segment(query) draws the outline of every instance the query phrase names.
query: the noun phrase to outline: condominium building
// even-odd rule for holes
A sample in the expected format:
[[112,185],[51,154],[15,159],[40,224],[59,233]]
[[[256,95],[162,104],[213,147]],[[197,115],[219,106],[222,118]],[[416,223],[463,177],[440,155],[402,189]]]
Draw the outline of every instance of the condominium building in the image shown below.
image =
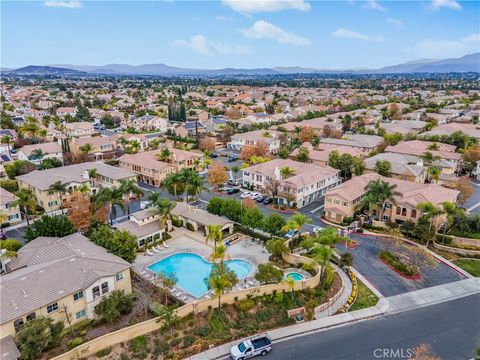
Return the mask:
[[0,212],[5,214],[7,217],[6,223],[7,222],[10,224],[14,224],[21,221],[21,215],[19,206],[16,203],[17,197],[13,194],[2,188],[0,188]]

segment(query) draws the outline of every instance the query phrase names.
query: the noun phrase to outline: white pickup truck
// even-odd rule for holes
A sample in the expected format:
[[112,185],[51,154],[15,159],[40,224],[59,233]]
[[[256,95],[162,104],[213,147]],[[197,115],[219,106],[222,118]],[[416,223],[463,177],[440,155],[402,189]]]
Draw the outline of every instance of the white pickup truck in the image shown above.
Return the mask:
[[237,345],[232,347],[230,353],[231,359],[236,360],[242,360],[250,358],[259,355],[265,356],[272,349],[271,338],[266,334],[262,334],[243,341]]

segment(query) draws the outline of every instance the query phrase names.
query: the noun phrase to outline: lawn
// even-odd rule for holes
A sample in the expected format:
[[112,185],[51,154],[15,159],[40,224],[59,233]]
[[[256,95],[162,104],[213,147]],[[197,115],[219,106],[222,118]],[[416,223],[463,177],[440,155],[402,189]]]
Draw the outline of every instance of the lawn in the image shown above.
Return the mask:
[[378,297],[362,282],[357,278],[358,290],[358,295],[356,300],[353,304],[348,311],[353,311],[362,309],[374,306],[378,301]]
[[455,264],[472,275],[476,277],[480,277],[480,260],[474,259],[458,259],[453,261]]

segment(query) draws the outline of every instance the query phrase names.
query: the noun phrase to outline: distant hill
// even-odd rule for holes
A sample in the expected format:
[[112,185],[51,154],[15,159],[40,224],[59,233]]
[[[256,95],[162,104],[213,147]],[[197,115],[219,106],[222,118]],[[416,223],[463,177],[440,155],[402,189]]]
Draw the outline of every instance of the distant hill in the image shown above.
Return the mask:
[[31,74],[46,75],[51,74],[49,75],[72,74],[81,74],[82,72],[75,70],[67,68],[54,67],[48,66],[40,66],[31,65],[17,69],[8,71],[8,73],[23,74]]
[[80,65],[62,64],[46,66],[31,66],[9,71],[4,73],[37,74],[79,74],[84,73],[114,75],[161,75],[165,76],[182,75],[211,76],[248,75],[270,75],[285,74],[308,73],[341,73],[364,74],[381,74],[410,73],[426,72],[433,73],[458,72],[480,72],[480,53],[475,53],[458,58],[444,59],[422,59],[385,67],[378,69],[324,69],[308,68],[295,66],[289,67],[257,68],[248,69],[236,68],[208,69],[183,68],[160,63],[156,64],[131,65],[125,64],[109,64],[100,66],[90,65]]

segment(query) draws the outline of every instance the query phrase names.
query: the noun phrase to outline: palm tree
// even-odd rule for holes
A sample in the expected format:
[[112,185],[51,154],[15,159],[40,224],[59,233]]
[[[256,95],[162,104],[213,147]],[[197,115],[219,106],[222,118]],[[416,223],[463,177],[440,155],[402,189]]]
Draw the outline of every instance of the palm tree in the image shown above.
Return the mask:
[[177,189],[182,186],[184,186],[182,176],[178,173],[171,173],[167,175],[162,184],[162,187],[168,189],[173,189],[174,195],[178,200],[180,194],[178,194]]
[[365,196],[370,196],[378,201],[375,203],[380,206],[380,213],[379,220],[382,221],[385,209],[387,202],[388,202],[394,205],[397,203],[395,197],[399,197],[403,196],[400,192],[395,191],[396,185],[390,185],[389,183],[382,180],[378,179],[369,182],[365,188],[366,192]]
[[226,250],[227,252],[227,247],[223,244],[221,244],[214,247],[214,250],[211,256],[211,257],[214,262],[218,260],[219,260],[221,265],[223,266],[225,258],[227,257]]
[[8,220],[8,217],[6,213],[2,211],[1,213],[0,211],[0,230],[1,231],[3,232],[3,230],[2,231],[1,229],[3,229],[3,224],[5,222]]
[[431,167],[433,163],[440,160],[442,158],[441,157],[437,155],[433,155],[433,153],[429,151],[425,151],[420,157],[420,158],[426,166],[427,168],[427,179],[429,178],[430,170],[431,172]]
[[325,245],[321,245],[323,246],[316,247],[313,251],[313,260],[318,263],[321,267],[320,277],[320,281],[323,288],[325,279],[326,273],[326,269],[328,265],[333,253],[330,247]]
[[364,195],[361,199],[355,206],[355,211],[360,211],[366,208],[369,219],[371,218],[374,207],[378,202],[378,201],[377,197],[375,193],[371,192]]
[[166,228],[167,233],[170,229],[170,222],[172,217],[171,212],[176,205],[176,203],[167,199],[163,198],[165,199],[158,199],[152,203],[155,209],[156,213],[160,215],[160,226],[162,228]]
[[200,195],[204,190],[208,190],[208,187],[206,186],[204,178],[201,177],[198,173],[194,172],[188,180],[188,183],[186,187],[187,193],[195,197],[196,196]]
[[436,234],[437,227],[436,218],[440,215],[445,213],[443,209],[439,207],[436,206],[430,202],[424,202],[416,204],[417,209],[421,210],[424,217],[429,220],[429,237],[427,240],[427,245],[428,247],[431,236],[432,228],[433,223],[435,223],[435,232]]
[[64,184],[59,180],[50,185],[49,190],[50,191],[58,194],[60,200],[60,204],[62,215],[64,214],[64,207],[63,196],[67,191],[67,189],[66,184]]
[[112,188],[101,188],[95,197],[95,206],[97,209],[102,206],[107,206],[109,211],[109,217],[110,225],[112,225],[117,213],[116,207],[118,206],[122,211],[125,211],[125,207],[123,198],[123,194],[120,189]]
[[[300,233],[302,228],[305,224],[309,224],[313,222],[312,219],[301,213],[296,213],[290,217],[285,225],[281,230],[286,232],[290,230],[298,232],[299,241],[301,241],[301,235]],[[293,245],[294,241],[293,235],[290,241],[290,248],[292,253],[293,253],[294,243]]]
[[239,166],[233,166],[231,169],[232,173],[233,171],[234,177],[234,181],[238,180],[237,179],[237,173],[241,170]]
[[31,152],[31,158],[35,160],[37,159],[40,160],[46,155],[41,149],[36,149]]
[[288,275],[284,281],[289,286],[291,293],[292,301],[293,301],[295,293],[295,281],[293,277],[289,276]]
[[137,153],[141,146],[139,141],[137,140],[133,140],[129,142],[129,144],[130,152],[134,154]]
[[80,147],[79,148],[79,149],[83,154],[88,155],[93,149],[93,147],[91,143],[86,143],[86,144]]
[[123,179],[121,180],[120,181],[120,191],[127,197],[126,202],[127,213],[129,216],[130,212],[129,205],[131,199],[133,198],[137,200],[139,200],[143,195],[143,193],[139,186],[137,185],[137,181],[134,179],[129,179],[127,180]]
[[164,147],[157,155],[157,160],[165,162],[168,162],[170,158],[171,154],[170,150],[168,148]]
[[221,297],[227,290],[231,290],[235,285],[238,281],[236,274],[226,266],[224,266],[221,264],[214,264],[211,272],[208,278],[205,278],[204,281],[208,289],[213,291],[214,295],[218,298],[218,308],[222,307],[221,306]]
[[117,143],[121,145],[122,149],[124,150],[126,145],[129,144],[129,141],[125,139],[126,138],[122,136],[117,139]]
[[11,137],[8,135],[3,135],[1,139],[1,143],[3,143],[7,145],[7,149],[9,154],[11,153],[11,149],[10,145],[12,141]]
[[294,170],[287,166],[286,166],[280,169],[281,176],[282,174],[283,179],[286,179],[292,176],[295,172]]
[[34,212],[36,208],[37,203],[33,193],[32,190],[28,189],[22,189],[18,191],[15,194],[17,198],[15,204],[19,206],[25,216],[27,223],[28,227],[30,225],[29,220],[29,211]]
[[95,186],[95,181],[97,174],[97,169],[95,168],[88,170],[88,174],[90,182],[92,187]]
[[[189,189],[191,185],[194,180],[193,180],[198,174],[191,169],[186,167],[181,169],[179,173],[178,173],[181,180],[184,184],[184,190],[186,194],[186,201],[188,204],[188,199]],[[199,180],[195,180],[196,183],[201,183],[201,181]]]
[[214,248],[218,247],[217,246],[217,241],[221,242],[223,238],[222,226],[220,225],[208,225],[207,228],[207,234],[206,239],[205,239],[207,243],[211,240],[215,241],[214,242]]
[[436,184],[440,178],[441,172],[441,170],[437,167],[432,167],[431,166],[430,171],[431,178]]

